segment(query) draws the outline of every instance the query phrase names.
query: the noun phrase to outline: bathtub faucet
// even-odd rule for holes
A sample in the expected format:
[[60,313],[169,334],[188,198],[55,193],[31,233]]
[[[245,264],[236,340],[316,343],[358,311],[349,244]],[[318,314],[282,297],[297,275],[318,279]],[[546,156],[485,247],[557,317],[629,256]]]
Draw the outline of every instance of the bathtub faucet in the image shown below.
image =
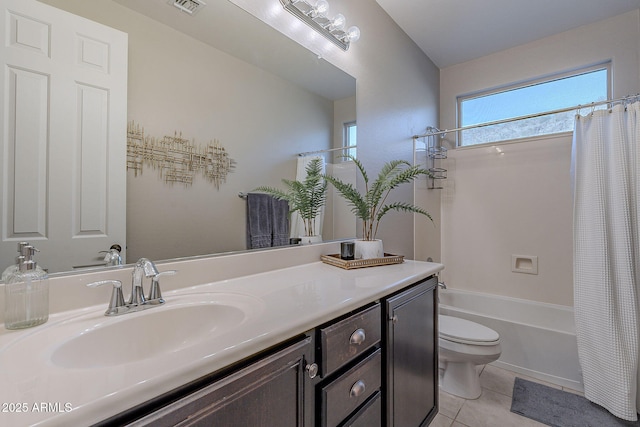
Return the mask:
[[438,285],[439,287],[443,289],[447,289],[445,282],[440,282],[439,280]]

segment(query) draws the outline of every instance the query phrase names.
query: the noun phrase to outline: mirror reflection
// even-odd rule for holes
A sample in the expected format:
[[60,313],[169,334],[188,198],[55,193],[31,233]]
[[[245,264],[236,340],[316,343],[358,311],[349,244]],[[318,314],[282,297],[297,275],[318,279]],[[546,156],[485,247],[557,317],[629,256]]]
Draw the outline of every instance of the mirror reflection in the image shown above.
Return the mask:
[[[40,0],[45,3],[128,33],[127,119],[143,127],[146,134],[159,138],[177,135],[202,146],[216,140],[237,163],[219,188],[196,176],[190,185],[165,182],[160,176],[160,170],[146,169],[136,176],[131,169],[126,172],[126,235],[125,262],[130,263],[141,257],[158,260],[242,250],[246,249],[246,200],[238,196],[262,185],[279,186],[282,178],[296,179],[300,153],[330,150],[343,145],[345,130],[356,121],[355,80],[227,0],[209,0],[204,8],[192,16],[182,13],[164,0],[103,0],[88,2],[81,0]],[[330,194],[325,209],[322,231],[324,241],[356,235],[353,215],[339,215],[346,208]],[[322,152],[328,172],[348,176],[356,173],[349,163],[336,161],[336,151]],[[102,264],[105,255],[95,253],[95,264]],[[41,265],[47,266],[47,252],[39,255]],[[50,272],[61,271],[52,266]]]

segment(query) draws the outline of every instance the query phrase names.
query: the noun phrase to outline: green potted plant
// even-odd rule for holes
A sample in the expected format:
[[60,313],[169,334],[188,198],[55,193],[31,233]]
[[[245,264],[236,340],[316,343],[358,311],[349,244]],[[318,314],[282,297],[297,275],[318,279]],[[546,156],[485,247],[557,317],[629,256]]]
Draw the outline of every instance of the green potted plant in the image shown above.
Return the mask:
[[417,213],[424,215],[433,222],[431,215],[425,210],[410,203],[400,202],[385,203],[390,192],[401,184],[410,182],[422,175],[432,176],[429,171],[402,160],[393,160],[385,163],[374,182],[370,184],[368,175],[362,164],[352,155],[343,156],[352,160],[357,167],[365,184],[363,195],[352,184],[346,183],[334,177],[325,175],[325,180],[331,183],[352,208],[352,212],[362,221],[362,240],[356,240],[355,258],[380,258],[385,256],[381,240],[375,239],[382,218],[391,211],[400,211]]
[[281,190],[277,188],[265,186],[258,187],[254,191],[268,194],[279,200],[285,200],[289,203],[290,214],[294,212],[298,212],[304,224],[305,236],[303,236],[303,243],[309,243],[321,241],[321,236],[315,236],[316,225],[316,221],[326,201],[326,194],[328,184],[323,175],[322,158],[313,158],[305,168],[307,175],[303,181],[282,179],[283,184],[286,186],[286,190]]

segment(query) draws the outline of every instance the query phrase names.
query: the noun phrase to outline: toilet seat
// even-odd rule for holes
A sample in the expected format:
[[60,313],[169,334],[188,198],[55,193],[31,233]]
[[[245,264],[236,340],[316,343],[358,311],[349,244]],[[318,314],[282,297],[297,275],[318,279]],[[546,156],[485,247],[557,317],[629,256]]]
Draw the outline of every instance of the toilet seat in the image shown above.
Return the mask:
[[445,315],[439,315],[439,337],[445,340],[458,343],[482,346],[493,346],[500,343],[500,338],[497,332],[489,328],[474,322],[459,318]]

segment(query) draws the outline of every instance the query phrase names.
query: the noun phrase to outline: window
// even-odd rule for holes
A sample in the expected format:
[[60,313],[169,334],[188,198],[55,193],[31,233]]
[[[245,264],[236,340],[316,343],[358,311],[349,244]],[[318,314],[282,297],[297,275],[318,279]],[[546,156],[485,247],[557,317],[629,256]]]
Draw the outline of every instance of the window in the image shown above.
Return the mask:
[[[548,78],[472,95],[458,97],[458,121],[461,127],[485,123],[561,109],[610,99],[610,63],[609,63],[567,74],[559,75]],[[461,131],[458,145],[464,146],[573,131],[575,111],[560,113]]]
[[[357,145],[357,128],[355,120],[354,122],[348,122],[344,124],[343,147],[348,147]],[[347,148],[343,151],[343,155],[350,155],[356,158],[356,148]]]

